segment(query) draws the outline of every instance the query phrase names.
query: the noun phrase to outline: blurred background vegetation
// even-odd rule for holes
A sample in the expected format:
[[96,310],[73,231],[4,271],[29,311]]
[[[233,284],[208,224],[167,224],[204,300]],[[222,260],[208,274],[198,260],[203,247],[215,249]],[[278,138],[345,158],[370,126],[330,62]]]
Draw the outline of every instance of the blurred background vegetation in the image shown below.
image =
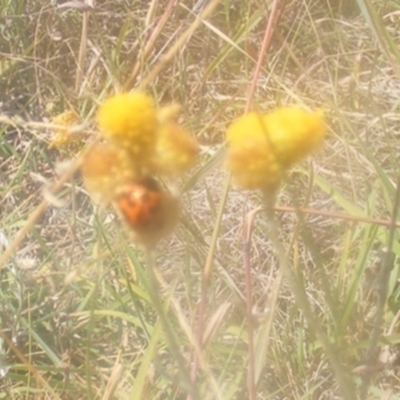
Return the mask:
[[[163,307],[155,311],[143,253],[128,237],[111,211],[98,214],[76,173],[54,197],[48,189],[76,153],[47,148],[53,134],[47,125],[56,114],[73,109],[89,132],[98,103],[112,92],[135,89],[207,5],[207,1],[148,1],[100,0],[91,5],[76,1],[1,0],[0,9],[0,253],[8,246],[45,196],[50,203],[17,250],[0,271],[0,399],[357,399],[400,399],[398,332],[400,289],[398,282],[400,245],[395,223],[396,181],[399,175],[400,9],[399,1],[370,0],[344,1],[322,0],[240,1],[222,0],[146,89],[160,105],[173,101],[182,104],[182,121],[202,144],[201,164],[181,182],[185,218],[175,234],[161,243],[155,257]],[[320,327],[310,326],[286,279],[280,279],[280,260],[275,243],[269,239],[268,215],[258,214],[251,242],[251,265],[256,393],[248,392],[249,341],[247,327],[242,231],[245,215],[263,203],[259,195],[230,188],[226,204],[222,200],[227,176],[219,161],[227,124],[244,111],[269,16],[274,5],[279,5],[271,42],[257,80],[252,107],[263,112],[283,104],[325,109],[329,134],[325,146],[313,158],[293,170],[278,195],[276,216],[280,224],[279,238],[288,256],[292,273],[307,295],[306,301]],[[191,384],[189,375],[204,266],[212,266],[204,321],[206,341],[201,349],[197,382]],[[330,354],[321,342],[321,334],[328,339]]]

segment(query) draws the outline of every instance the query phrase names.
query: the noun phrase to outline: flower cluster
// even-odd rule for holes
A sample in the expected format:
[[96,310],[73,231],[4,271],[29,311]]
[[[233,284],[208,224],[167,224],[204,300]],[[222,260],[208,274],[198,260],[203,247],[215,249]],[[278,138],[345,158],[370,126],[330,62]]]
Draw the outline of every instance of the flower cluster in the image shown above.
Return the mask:
[[49,143],[48,149],[55,148],[60,151],[64,150],[68,152],[76,150],[82,145],[83,141],[83,137],[77,133],[73,132],[71,128],[73,124],[78,123],[78,116],[75,111],[71,110],[67,110],[62,113],[57,115],[51,119],[51,123],[54,127]]
[[[147,244],[153,244],[168,233],[175,226],[179,213],[179,202],[159,182],[158,177],[163,177],[181,174],[193,165],[199,150],[197,142],[177,120],[180,107],[174,104],[158,109],[150,96],[142,92],[118,94],[104,101],[99,107],[96,118],[102,141],[87,151],[83,160],[82,173],[88,190],[103,202],[112,204],[120,216],[137,235],[138,239]],[[265,114],[251,112],[236,119],[229,126],[226,134],[227,148],[226,165],[238,186],[247,189],[260,189],[266,192],[276,191],[288,168],[309,154],[321,144],[325,134],[325,125],[322,111],[309,112],[297,107],[282,107]]]
[[309,112],[297,107],[282,107],[265,114],[261,114],[254,112],[244,115],[232,122],[227,131],[226,138],[228,146],[226,164],[238,186],[247,189],[275,190],[278,186],[288,168],[309,154],[321,144],[325,134],[325,126],[322,111]]
[[178,200],[160,186],[157,177],[178,175],[184,172],[194,164],[199,150],[197,142],[176,120],[178,109],[175,104],[158,109],[155,105],[151,97],[142,92],[119,93],[104,101],[99,107],[96,118],[100,134],[103,141],[88,151],[83,159],[82,172],[88,190],[103,203],[112,203],[121,218],[136,232],[138,240],[151,245],[170,231],[178,219]]

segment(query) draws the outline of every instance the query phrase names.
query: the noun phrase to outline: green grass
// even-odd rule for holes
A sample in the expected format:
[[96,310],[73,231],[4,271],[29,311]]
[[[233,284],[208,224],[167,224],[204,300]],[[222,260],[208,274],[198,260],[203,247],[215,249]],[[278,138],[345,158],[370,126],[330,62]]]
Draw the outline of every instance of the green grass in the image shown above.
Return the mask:
[[[182,104],[182,120],[202,144],[201,163],[181,181],[184,220],[174,234],[160,243],[152,259],[133,242],[110,210],[96,210],[76,172],[55,195],[51,191],[74,155],[48,150],[50,117],[72,107],[79,115],[85,132],[94,132],[93,116],[100,101],[117,90],[137,88],[165,58],[175,42],[193,25],[200,10],[185,0],[169,9],[167,1],[104,1],[86,14],[74,8],[52,6],[50,1],[16,0],[0,4],[0,93],[4,93],[0,105],[0,255],[24,227],[30,229],[0,271],[0,399],[335,399],[399,399],[400,387],[398,373],[399,234],[390,224],[398,208],[399,146],[399,106],[398,1],[366,0],[351,2],[288,0],[274,27],[271,44],[262,64],[254,94],[249,91],[272,6],[265,2],[221,0],[211,14],[185,39],[146,87],[160,105],[173,101]],[[266,111],[280,105],[295,104],[326,110],[329,135],[322,149],[293,170],[278,194],[277,206],[291,206],[294,212],[276,211],[274,223],[264,210],[257,214],[249,244],[250,287],[246,280],[243,249],[245,216],[264,202],[258,193],[245,193],[230,185],[222,164],[224,132],[231,119],[243,113],[250,96],[255,110]],[[248,385],[249,363],[254,358],[254,390]],[[36,218],[35,211],[44,198],[49,203]],[[199,329],[199,303],[206,305]],[[307,214],[296,211],[299,207],[314,211]],[[198,344],[200,329],[205,343]],[[191,379],[197,362],[197,379]],[[253,340],[254,353],[248,350]]]

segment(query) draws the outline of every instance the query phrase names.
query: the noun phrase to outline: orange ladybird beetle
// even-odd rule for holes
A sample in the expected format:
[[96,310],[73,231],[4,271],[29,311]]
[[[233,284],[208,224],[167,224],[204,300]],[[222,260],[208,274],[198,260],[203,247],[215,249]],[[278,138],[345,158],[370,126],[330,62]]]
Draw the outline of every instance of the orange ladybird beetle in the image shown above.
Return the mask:
[[150,176],[140,180],[123,186],[118,193],[114,205],[123,220],[134,232],[137,240],[147,245],[152,245],[170,233],[176,225],[179,217],[179,203],[177,199],[171,195],[163,191],[157,181]]

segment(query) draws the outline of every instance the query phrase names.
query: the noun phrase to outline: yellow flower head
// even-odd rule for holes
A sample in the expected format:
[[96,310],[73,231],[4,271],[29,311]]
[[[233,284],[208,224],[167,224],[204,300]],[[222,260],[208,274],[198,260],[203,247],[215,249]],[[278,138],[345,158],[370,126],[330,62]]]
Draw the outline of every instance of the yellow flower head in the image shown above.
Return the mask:
[[310,153],[321,144],[325,134],[325,126],[322,111],[309,112],[297,107],[282,107],[263,115],[253,112],[240,117],[234,121],[228,129],[226,137],[228,145],[227,156],[227,166],[232,173],[234,179],[241,187],[249,189],[267,189],[278,184],[287,168]]
[[81,169],[85,184],[88,190],[93,197],[100,202],[107,203],[114,199],[117,194],[119,189],[128,182],[137,179],[139,173],[133,164],[130,156],[123,150],[109,144],[97,144],[84,156]]
[[182,173],[189,169],[195,162],[199,152],[199,147],[197,141],[186,130],[186,129],[176,123],[167,123],[162,125],[158,133],[155,156],[155,162],[156,168],[160,173],[165,175]]
[[106,139],[123,148],[137,158],[136,162],[141,161],[145,163],[148,158],[152,153],[154,149],[158,124],[157,114],[151,97],[141,92],[135,92],[131,93],[120,93],[104,101],[99,108],[97,114],[97,122],[102,135]]
[[259,114],[253,112],[237,118],[229,127],[226,136],[228,146],[227,153],[226,166],[232,174],[234,181],[241,187],[245,189],[265,189],[277,187],[282,177],[283,172],[280,165],[271,149],[271,146],[267,138],[265,127],[262,118]]
[[322,142],[326,131],[322,111],[309,112],[297,107],[282,107],[272,111],[263,116],[263,122],[275,155],[283,167],[287,167],[293,164],[309,154],[319,146]]
[[71,110],[67,110],[62,113],[57,115],[51,119],[51,123],[58,127],[54,127],[54,133],[50,140],[48,148],[55,148],[59,150],[73,150],[77,149],[83,140],[82,136],[75,133],[71,131],[71,126],[78,121],[78,116],[75,111]]

